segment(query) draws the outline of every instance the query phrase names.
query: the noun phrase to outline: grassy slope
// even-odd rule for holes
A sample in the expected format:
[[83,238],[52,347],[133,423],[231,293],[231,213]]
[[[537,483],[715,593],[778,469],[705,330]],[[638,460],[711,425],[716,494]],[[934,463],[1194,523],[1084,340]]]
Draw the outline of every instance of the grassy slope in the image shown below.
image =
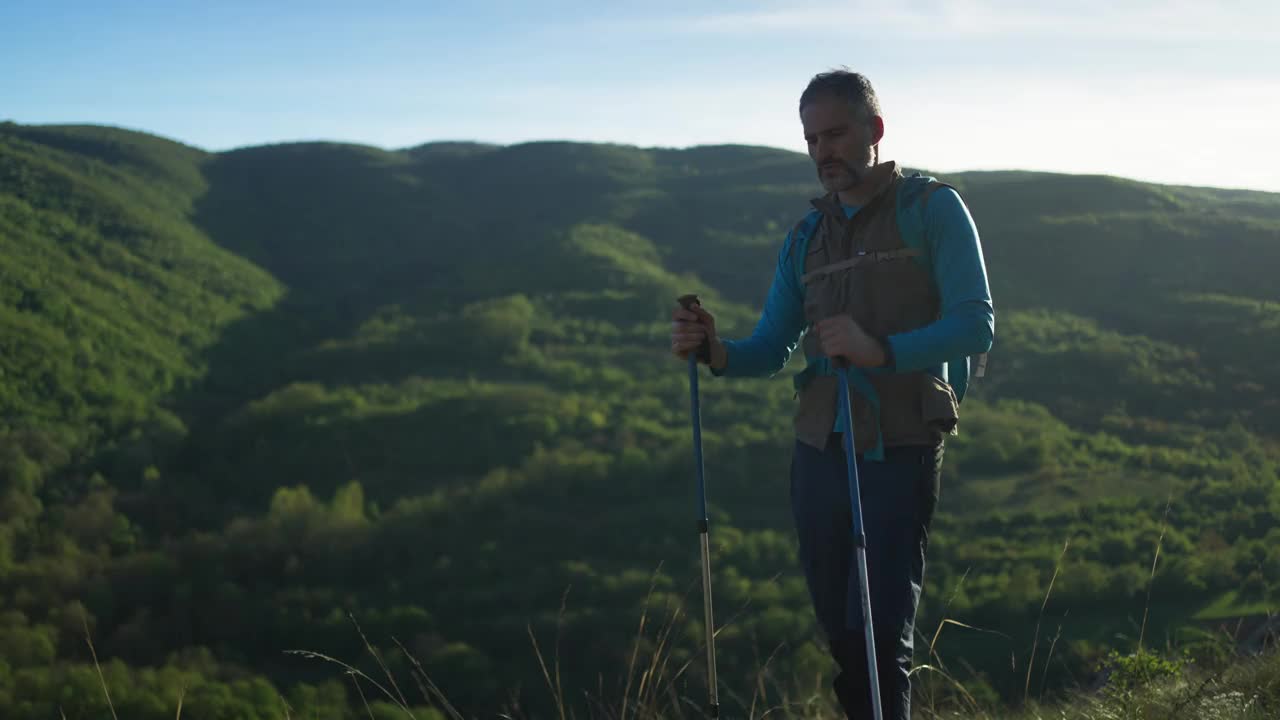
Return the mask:
[[[117,502],[136,529],[139,564],[161,536],[235,569],[246,562],[233,533],[220,540],[181,539],[192,524],[216,532],[231,518],[293,507],[275,488],[301,483],[325,499],[353,480],[387,515],[345,542],[355,550],[310,556],[298,581],[313,597],[271,591],[262,625],[271,642],[290,642],[289,618],[333,608],[332,588],[348,585],[369,609],[421,603],[451,626],[444,636],[475,641],[478,666],[518,673],[525,660],[499,661],[477,617],[505,606],[510,638],[527,617],[552,610],[567,582],[597,614],[570,623],[579,638],[634,603],[654,565],[679,551],[684,506],[682,380],[661,357],[662,317],[674,294],[696,288],[730,331],[749,331],[779,243],[812,192],[811,173],[798,155],[756,148],[718,147],[672,152],[556,143],[517,146],[429,145],[398,153],[329,143],[262,147],[211,156],[155,138],[105,129],[3,127],[0,132],[0,240],[4,253],[4,407],[11,431],[69,432],[65,445],[89,457],[68,474],[49,459],[48,483],[61,485],[95,467],[126,494]],[[977,545],[1039,525],[1013,557],[1040,567],[1011,597],[1037,600],[1061,538],[1089,531],[1096,518],[1070,516],[1101,501],[1135,499],[1179,499],[1203,477],[1238,477],[1243,456],[1266,478],[1280,416],[1273,395],[1280,309],[1268,298],[1268,273],[1279,255],[1280,202],[1274,195],[1150,186],[1122,180],[1023,173],[970,173],[953,177],[979,221],[1001,316],[992,377],[975,392],[964,434],[951,451],[939,534],[937,582],[950,589],[966,565],[1002,572]],[[802,610],[803,587],[765,577],[787,564],[786,519],[766,478],[783,472],[787,382],[712,384],[706,419],[725,569],[743,577],[723,592],[727,607],[747,599]],[[396,589],[381,580],[406,542],[438,549],[492,517],[491,540],[455,554],[463,564],[413,570]],[[433,587],[475,588],[528,575],[531,563],[543,569],[536,589],[509,608],[480,589],[441,595]],[[1159,521],[1151,520],[1146,544],[1079,541],[1082,556],[1102,563],[1150,552]],[[264,535],[255,540],[264,580],[300,548]],[[772,627],[752,620],[741,632],[803,638],[806,628],[780,614]],[[569,551],[563,529],[584,519],[595,547]],[[251,633],[244,617],[235,633],[206,632],[203,641],[231,648]],[[618,527],[646,528],[650,541],[604,542]],[[1069,576],[1068,597],[1089,597],[1089,575]],[[1190,507],[1173,524],[1202,533]],[[141,622],[99,608],[108,626]],[[578,500],[574,509],[546,505],[564,492]],[[184,588],[192,582],[174,568],[162,576]],[[157,649],[185,641],[158,633]],[[163,613],[169,602],[133,597]],[[128,577],[129,551],[116,563]],[[117,585],[119,607],[132,594]]]

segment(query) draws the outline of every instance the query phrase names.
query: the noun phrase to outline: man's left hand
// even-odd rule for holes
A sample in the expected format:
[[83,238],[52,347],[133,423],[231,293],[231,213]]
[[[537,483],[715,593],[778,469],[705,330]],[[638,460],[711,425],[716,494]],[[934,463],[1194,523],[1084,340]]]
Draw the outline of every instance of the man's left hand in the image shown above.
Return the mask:
[[883,366],[886,362],[885,350],[879,340],[868,334],[848,315],[838,315],[821,320],[813,325],[812,332],[817,332],[824,354],[833,359],[843,356],[853,367],[868,368]]

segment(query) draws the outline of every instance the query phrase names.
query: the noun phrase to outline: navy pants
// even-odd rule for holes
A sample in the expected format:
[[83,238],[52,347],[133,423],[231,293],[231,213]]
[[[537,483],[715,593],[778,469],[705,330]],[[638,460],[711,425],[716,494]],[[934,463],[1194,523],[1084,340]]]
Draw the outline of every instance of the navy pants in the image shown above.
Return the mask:
[[[939,494],[942,445],[886,448],[884,461],[858,460],[862,512],[867,543],[867,562],[883,718],[895,720],[909,720],[914,623],[923,580],[929,528]],[[817,618],[839,669],[832,685],[848,718],[873,718],[865,647],[857,562],[853,549],[849,490],[842,435],[833,434],[823,452],[797,441],[791,469],[791,501],[799,542],[799,553]]]

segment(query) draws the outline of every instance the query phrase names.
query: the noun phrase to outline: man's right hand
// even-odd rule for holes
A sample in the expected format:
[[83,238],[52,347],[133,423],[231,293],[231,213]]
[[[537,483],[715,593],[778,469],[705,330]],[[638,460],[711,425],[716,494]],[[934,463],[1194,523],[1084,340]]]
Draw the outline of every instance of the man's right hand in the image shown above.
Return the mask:
[[687,307],[677,306],[672,312],[672,353],[685,360],[691,353],[697,351],[705,340],[710,344],[710,365],[714,367],[723,367],[724,351],[716,333],[714,317],[694,301]]

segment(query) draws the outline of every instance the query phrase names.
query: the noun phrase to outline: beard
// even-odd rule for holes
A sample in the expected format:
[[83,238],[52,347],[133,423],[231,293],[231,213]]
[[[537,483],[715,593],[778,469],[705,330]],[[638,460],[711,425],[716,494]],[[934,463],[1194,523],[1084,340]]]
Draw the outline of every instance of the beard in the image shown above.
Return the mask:
[[842,160],[836,159],[819,165],[817,169],[818,178],[824,189],[830,192],[841,192],[856,186],[866,173],[867,166],[860,167]]
[[873,151],[878,160],[878,150],[868,146],[852,163],[843,158],[837,157],[830,158],[817,166],[817,173],[819,181],[827,192],[839,192],[848,190],[859,184],[866,176],[873,164]]

